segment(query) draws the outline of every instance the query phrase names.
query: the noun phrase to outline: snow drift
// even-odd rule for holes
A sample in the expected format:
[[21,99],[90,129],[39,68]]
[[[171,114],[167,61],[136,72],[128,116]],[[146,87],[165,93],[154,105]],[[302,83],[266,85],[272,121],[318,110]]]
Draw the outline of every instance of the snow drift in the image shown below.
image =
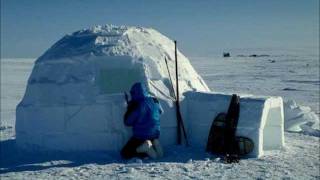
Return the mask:
[[312,111],[310,107],[306,106],[300,106],[293,100],[289,100],[284,104],[285,122],[284,126],[286,131],[293,132],[302,132],[306,134],[315,136],[319,137],[320,136],[319,117]]
[[[148,28],[106,25],[78,31],[64,37],[55,44],[36,61],[28,83],[24,98],[17,107],[16,134],[17,145],[25,149],[75,151],[99,150],[118,151],[128,139],[131,132],[129,128],[124,127],[122,120],[126,106],[123,92],[128,91],[132,84],[139,81],[145,83],[151,93],[159,98],[165,112],[161,119],[161,142],[165,145],[176,144],[176,119],[169,74],[174,75],[174,45],[173,41],[156,31]],[[182,112],[192,145],[200,147],[205,146],[207,135],[214,116],[218,113],[227,109],[231,96],[211,93],[206,84],[193,68],[187,58],[178,51],[180,93],[185,95],[182,100]],[[241,107],[238,135],[244,135],[252,139],[255,144],[255,150],[249,155],[256,157],[263,155],[263,150],[270,149],[278,149],[284,146],[283,125],[283,107],[282,98],[278,97],[242,97],[240,101]],[[168,61],[169,73],[166,67],[165,57]]]

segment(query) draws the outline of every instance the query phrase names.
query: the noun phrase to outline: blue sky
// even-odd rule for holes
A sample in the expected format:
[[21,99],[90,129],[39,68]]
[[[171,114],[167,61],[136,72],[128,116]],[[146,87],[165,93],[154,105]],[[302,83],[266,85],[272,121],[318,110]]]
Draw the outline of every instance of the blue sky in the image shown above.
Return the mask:
[[227,0],[215,0],[209,1],[203,0],[193,1],[163,0],[159,1],[151,0],[108,0],[1,0],[1,57],[38,57],[65,34],[96,25],[110,24],[123,25],[135,25],[155,28],[162,33],[173,39],[177,39],[179,43],[179,49],[188,56],[209,56],[213,54],[220,54],[224,51],[247,49],[295,49],[299,48],[314,49],[319,48],[319,0]]

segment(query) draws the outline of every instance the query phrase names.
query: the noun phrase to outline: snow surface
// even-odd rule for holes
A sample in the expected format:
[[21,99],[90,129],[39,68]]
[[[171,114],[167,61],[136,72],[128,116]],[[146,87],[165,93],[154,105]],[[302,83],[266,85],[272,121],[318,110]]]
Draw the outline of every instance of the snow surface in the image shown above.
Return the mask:
[[[160,160],[153,161],[147,160],[133,159],[129,161],[123,161],[119,159],[118,155],[101,153],[71,154],[56,154],[52,155],[26,154],[20,154],[13,148],[12,141],[6,141],[4,150],[2,151],[1,158],[5,158],[1,165],[0,175],[1,179],[83,179],[149,179],[153,178],[158,179],[319,179],[320,174],[319,169],[319,138],[300,134],[286,133],[286,141],[287,147],[280,151],[271,151],[266,155],[258,159],[247,159],[241,160],[239,164],[226,164],[221,162],[221,158],[204,153],[202,149],[192,149],[179,146],[173,146],[167,149],[165,157]],[[10,156],[10,158],[5,157]]]
[[[271,54],[271,57],[262,57],[258,58],[246,57],[232,57],[228,58],[214,57],[207,58],[199,57],[190,58],[192,63],[208,85],[209,87],[214,86],[214,91],[231,93],[236,92],[243,94],[265,95],[272,96],[280,96],[284,98],[285,124],[286,130],[319,136],[320,129],[319,124],[319,117],[320,111],[319,100],[320,82],[319,78],[320,74],[319,55],[299,54],[273,54],[273,52],[263,51],[264,54]],[[213,61],[211,66],[207,66],[209,61]],[[276,61],[273,64],[272,60]]]
[[[88,179],[147,179],[151,178],[166,179],[268,179],[320,179],[319,125],[315,125],[319,122],[319,56],[299,55],[292,56],[286,55],[268,57],[258,58],[246,58],[236,57],[227,59],[218,57],[202,58],[197,57],[191,58],[191,62],[210,87],[219,92],[260,94],[285,97],[286,104],[285,117],[297,118],[304,123],[299,123],[298,128],[292,130],[302,130],[302,133],[285,133],[286,147],[280,151],[268,151],[266,155],[258,159],[244,159],[238,164],[223,164],[218,157],[205,154],[202,149],[173,146],[166,149],[165,157],[157,161],[143,160],[132,160],[128,162],[120,160],[119,154],[107,154],[103,152],[95,152],[83,154],[66,154],[62,153],[48,154],[30,154],[17,150],[15,146],[15,107],[22,97],[25,91],[27,80],[35,59],[1,59],[1,125],[0,132],[1,144],[0,175],[1,179]],[[291,127],[289,119],[285,118],[285,127]],[[269,59],[275,60],[274,64]],[[295,128],[298,123],[293,123]]]

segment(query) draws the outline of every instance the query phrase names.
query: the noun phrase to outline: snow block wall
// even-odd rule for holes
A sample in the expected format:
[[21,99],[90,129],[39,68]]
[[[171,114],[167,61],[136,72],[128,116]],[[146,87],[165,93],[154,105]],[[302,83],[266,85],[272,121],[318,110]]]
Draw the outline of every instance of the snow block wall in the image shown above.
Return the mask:
[[[164,144],[174,144],[175,139],[171,137],[175,134],[175,117],[168,71],[166,67],[165,57],[168,61],[169,72],[173,77],[174,71],[174,42],[158,32],[149,28],[118,26],[112,26],[106,25],[78,31],[64,37],[56,43],[36,61],[30,77],[24,97],[17,107],[16,114],[16,140],[18,146],[27,149],[74,151],[97,150],[119,150],[128,139],[132,130],[123,126],[123,117],[126,107],[124,92],[129,92],[131,86],[136,82],[142,82],[146,83],[151,93],[159,98],[166,113],[163,115],[161,125],[165,132],[161,137]],[[193,68],[187,58],[178,51],[178,56],[180,68],[180,93],[187,91],[210,91],[206,84]]]
[[110,96],[100,97],[99,102],[84,104],[70,104],[39,106],[41,105],[20,106],[17,110],[17,143],[19,146],[29,150],[48,150],[71,151],[75,151],[82,150],[86,151],[95,150],[118,150],[124,144],[122,144],[130,135],[130,131],[122,124],[122,118],[125,108],[125,102],[122,95],[118,94]]
[[[284,123],[283,102],[281,97],[240,97],[240,115],[236,135],[247,137],[253,140],[255,146],[253,152],[248,155],[250,157],[259,157],[263,155],[264,150],[281,149],[284,145],[284,129],[283,125]],[[205,149],[211,125],[215,117],[221,112],[227,112],[231,99],[231,95],[210,93],[192,92],[188,92],[184,94],[185,96],[185,100],[184,107],[186,112],[188,112],[185,118],[187,122],[188,132],[190,139],[190,144],[193,146]]]
[[[173,77],[175,73],[174,52],[174,42],[153,29],[148,28],[106,25],[78,31],[64,37],[55,44],[37,60],[30,76],[24,97],[17,107],[16,112],[16,141],[18,146],[27,150],[91,151],[119,151],[129,138],[131,134],[131,129],[123,125],[123,117],[126,107],[124,92],[129,92],[131,86],[136,82],[142,82],[146,84],[151,94],[158,97],[165,113],[161,116],[161,135],[160,140],[164,146],[176,144],[177,134],[177,126],[173,94],[169,74]],[[193,68],[187,58],[178,50],[180,94],[186,93],[181,102],[182,112],[191,146],[201,147],[205,150],[209,129],[214,118],[218,113],[227,111],[231,96],[211,93],[206,84]],[[283,128],[283,110],[282,99],[277,97],[263,98],[255,97],[241,97],[241,108],[239,124],[237,134],[251,138],[255,144],[255,150],[249,155],[256,157],[262,156],[265,149],[279,149],[284,145]],[[166,68],[165,57],[168,61],[168,69]],[[175,87],[175,78],[173,78],[173,86]]]

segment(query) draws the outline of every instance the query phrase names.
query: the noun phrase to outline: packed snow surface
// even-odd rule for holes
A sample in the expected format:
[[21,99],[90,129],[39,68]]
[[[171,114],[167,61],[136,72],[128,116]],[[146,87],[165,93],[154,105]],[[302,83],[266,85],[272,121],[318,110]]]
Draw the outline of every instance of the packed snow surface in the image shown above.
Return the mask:
[[[285,132],[286,147],[280,151],[270,151],[260,159],[244,159],[238,164],[225,164],[217,157],[204,153],[203,149],[196,149],[173,146],[166,149],[164,158],[156,161],[134,159],[127,162],[121,160],[118,154],[107,154],[103,152],[96,152],[81,154],[65,154],[61,153],[49,154],[31,154],[18,151],[15,146],[15,108],[25,92],[26,84],[35,60],[31,59],[1,59],[1,142],[0,175],[1,179],[89,179],[148,179],[152,178],[161,179],[280,179],[320,179],[319,124],[319,73],[319,57],[307,55],[288,55],[284,54],[270,57],[253,58],[233,57],[228,59],[217,57],[198,57],[190,58],[193,65],[207,83],[209,87],[221,92],[255,94],[262,95],[282,96],[285,101],[285,127],[291,131],[299,131],[303,133]],[[276,60],[272,64],[269,59]]]

